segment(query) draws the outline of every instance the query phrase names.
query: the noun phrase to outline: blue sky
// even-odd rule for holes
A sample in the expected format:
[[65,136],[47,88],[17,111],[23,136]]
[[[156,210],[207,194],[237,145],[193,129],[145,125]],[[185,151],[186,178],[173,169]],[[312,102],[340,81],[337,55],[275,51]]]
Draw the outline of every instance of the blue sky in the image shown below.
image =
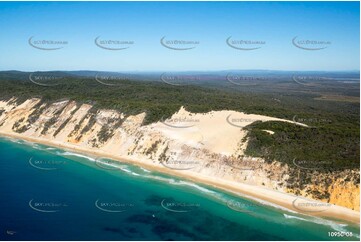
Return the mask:
[[[360,28],[359,23],[360,15],[358,2],[25,2],[0,2],[0,69],[29,71],[42,70],[90,70],[113,71],[160,71],[254,69],[281,70],[359,70],[360,60],[360,49],[359,44]],[[102,49],[95,45],[94,40],[99,35],[101,39],[134,41],[130,48],[118,51]],[[69,42],[62,49],[49,51],[40,50],[29,45],[28,40],[32,36],[37,40],[60,40]],[[160,44],[160,40],[165,35],[167,40],[188,40],[200,42],[192,49],[183,51],[168,49]],[[311,51],[295,47],[292,43],[292,39],[297,36],[297,40],[306,40],[329,41],[326,49]],[[231,36],[235,40],[264,41],[262,45],[251,45],[262,48],[247,51],[231,48],[226,43],[226,39]]]

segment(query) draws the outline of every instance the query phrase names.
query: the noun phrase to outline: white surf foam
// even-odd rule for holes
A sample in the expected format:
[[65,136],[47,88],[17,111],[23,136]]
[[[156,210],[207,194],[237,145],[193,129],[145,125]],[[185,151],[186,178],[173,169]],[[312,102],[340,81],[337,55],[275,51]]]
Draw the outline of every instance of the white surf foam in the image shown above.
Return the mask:
[[[331,227],[334,230],[340,232],[349,232],[345,227],[349,226],[346,224],[341,224],[336,222],[321,218],[311,216],[307,216],[307,218],[299,217],[300,216],[295,216],[284,214],[283,214],[286,219],[292,219],[304,221],[312,223],[314,223]],[[358,236],[360,235],[356,235],[354,236]]]
[[173,184],[178,185],[189,186],[195,188],[198,190],[203,191],[201,192],[213,194],[216,193],[216,192],[203,187],[193,183],[184,181],[179,181]]
[[41,149],[41,147],[37,144],[33,144],[32,147],[36,149]]
[[141,176],[141,175],[126,168],[121,168],[119,169],[129,174],[137,176]]
[[57,155],[64,156],[74,156],[83,158],[93,161],[95,161],[95,159],[91,157],[84,155],[71,152],[67,152],[68,151],[64,152],[57,152],[56,151]]
[[99,159],[95,161],[97,162],[96,163],[106,166],[114,168],[119,169],[127,167],[127,166],[120,164],[113,163],[103,162]]
[[241,197],[246,198],[253,202],[255,201],[256,202],[265,206],[276,208],[276,209],[286,211],[290,213],[299,214],[298,212],[292,210],[282,206],[280,206],[276,204],[269,202],[250,196],[247,195],[242,193],[236,193]]
[[125,168],[121,168],[122,171],[129,173],[131,173],[131,171]]
[[295,219],[305,221],[310,221],[308,220],[307,219],[295,216],[284,214],[283,214],[286,219]]
[[164,182],[170,183],[170,184],[175,181],[174,179],[159,177],[161,176],[146,175],[143,177],[148,178]]
[[144,168],[140,167],[140,169],[144,171],[145,172],[150,173],[152,172]]

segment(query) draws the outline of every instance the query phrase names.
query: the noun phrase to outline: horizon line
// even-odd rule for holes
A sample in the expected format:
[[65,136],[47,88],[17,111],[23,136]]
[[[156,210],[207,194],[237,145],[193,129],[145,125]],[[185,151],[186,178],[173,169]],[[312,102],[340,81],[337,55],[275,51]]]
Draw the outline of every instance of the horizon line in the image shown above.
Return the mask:
[[284,72],[360,72],[360,70],[291,70],[269,69],[229,69],[207,70],[122,70],[118,71],[110,70],[112,71],[106,70],[88,70],[84,69],[64,70],[55,70],[57,69],[49,70],[36,70],[30,71],[24,70],[13,69],[9,70],[0,70],[0,72],[8,72],[12,71],[21,72],[74,72],[78,71],[101,72],[113,72],[117,73],[126,72],[144,72],[142,73],[149,72],[155,72],[153,73],[162,72],[213,72],[234,71],[265,71]]

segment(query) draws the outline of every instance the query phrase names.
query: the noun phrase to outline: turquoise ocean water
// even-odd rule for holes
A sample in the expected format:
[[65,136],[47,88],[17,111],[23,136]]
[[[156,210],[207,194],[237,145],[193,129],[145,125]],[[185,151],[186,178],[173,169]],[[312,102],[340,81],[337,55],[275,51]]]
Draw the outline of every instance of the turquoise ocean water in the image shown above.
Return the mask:
[[[309,216],[281,209],[277,207],[234,196],[207,186],[158,173],[124,163],[118,164],[106,159],[96,158],[60,149],[19,140],[0,137],[0,240],[359,240],[359,225]],[[336,236],[330,237],[328,232],[344,232],[341,237]]]

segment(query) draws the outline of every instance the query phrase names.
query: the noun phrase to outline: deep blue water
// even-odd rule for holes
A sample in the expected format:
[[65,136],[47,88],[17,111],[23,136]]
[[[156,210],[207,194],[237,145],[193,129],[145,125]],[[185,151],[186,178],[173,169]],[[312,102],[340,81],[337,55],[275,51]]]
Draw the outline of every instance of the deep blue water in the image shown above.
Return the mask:
[[[23,141],[0,137],[0,240],[359,240],[359,225],[353,225],[343,221],[334,221],[303,215],[234,196],[209,187],[167,176],[124,163],[115,168],[98,162],[93,158],[76,154],[72,152]],[[352,232],[353,237],[329,237],[327,233],[334,231]],[[112,162],[106,159],[101,162]]]

